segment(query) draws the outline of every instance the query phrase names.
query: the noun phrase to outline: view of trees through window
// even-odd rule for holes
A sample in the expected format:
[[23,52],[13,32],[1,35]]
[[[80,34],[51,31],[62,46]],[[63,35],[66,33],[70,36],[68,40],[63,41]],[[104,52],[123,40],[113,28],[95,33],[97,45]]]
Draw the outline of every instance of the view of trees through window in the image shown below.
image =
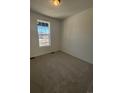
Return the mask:
[[37,22],[37,28],[39,39],[39,46],[50,46],[50,28],[49,24],[50,26],[49,22],[41,21],[42,20],[38,21]]

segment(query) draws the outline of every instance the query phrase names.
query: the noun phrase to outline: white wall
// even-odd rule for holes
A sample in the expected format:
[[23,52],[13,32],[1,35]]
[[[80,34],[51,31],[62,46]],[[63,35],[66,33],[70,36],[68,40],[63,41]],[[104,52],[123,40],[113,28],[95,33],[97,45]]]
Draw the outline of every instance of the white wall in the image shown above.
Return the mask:
[[[30,25],[30,32],[31,30],[30,35],[30,55],[31,57],[36,56],[37,56],[47,53],[54,51],[60,50],[60,36],[61,24],[59,20],[47,17],[39,14],[32,11],[31,10],[30,18],[30,22],[31,20]],[[46,20],[46,21],[50,21],[51,38],[51,46],[49,47],[41,47],[41,48],[39,47],[38,36],[36,29],[36,27],[37,19]]]
[[[61,26],[61,21],[59,20],[48,17],[42,15],[31,11],[30,22],[31,20],[30,29],[30,48],[30,52],[31,57],[36,56],[37,56],[48,53],[54,51],[61,50],[72,55],[88,62],[91,63],[93,62],[93,39],[92,35],[93,33],[93,12],[92,8],[90,8],[77,14],[67,18],[62,21],[62,25]],[[46,21],[50,21],[51,25],[51,47],[39,47],[38,36],[36,29],[36,25],[37,19],[46,20]]]
[[64,20],[62,24],[63,24],[62,29],[63,27],[62,32],[62,49],[63,51],[68,53],[74,56],[86,61],[90,63],[93,63],[93,42],[92,38],[93,34],[93,12],[92,8],[90,8],[86,10],[81,12],[81,13],[75,15],[67,18],[67,19]]

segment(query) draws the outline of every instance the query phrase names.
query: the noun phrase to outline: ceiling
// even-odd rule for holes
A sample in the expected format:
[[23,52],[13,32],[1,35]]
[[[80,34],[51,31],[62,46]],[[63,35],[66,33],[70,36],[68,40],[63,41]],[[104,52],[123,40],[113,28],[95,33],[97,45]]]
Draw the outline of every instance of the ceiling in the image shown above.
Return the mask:
[[63,19],[67,17],[75,14],[84,10],[89,9],[87,8],[92,8],[93,6],[93,0],[61,0],[61,5],[58,7],[53,6],[50,2],[50,0],[31,0],[31,10],[47,16],[55,18]]

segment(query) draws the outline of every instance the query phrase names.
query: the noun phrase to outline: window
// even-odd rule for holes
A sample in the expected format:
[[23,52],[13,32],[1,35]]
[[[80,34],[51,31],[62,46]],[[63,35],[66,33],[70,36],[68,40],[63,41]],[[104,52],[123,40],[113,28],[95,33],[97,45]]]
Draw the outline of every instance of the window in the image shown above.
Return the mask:
[[46,46],[50,46],[50,22],[39,20],[37,20],[37,29],[39,40],[39,46],[41,47]]

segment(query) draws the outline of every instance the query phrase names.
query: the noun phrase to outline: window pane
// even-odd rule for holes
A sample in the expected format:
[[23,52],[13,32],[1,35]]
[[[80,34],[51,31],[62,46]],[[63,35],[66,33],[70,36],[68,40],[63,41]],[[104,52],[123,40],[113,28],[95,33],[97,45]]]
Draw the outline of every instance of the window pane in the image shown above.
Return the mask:
[[49,46],[50,44],[50,37],[49,24],[44,22],[38,22],[37,25],[37,29],[39,37],[39,46]]

